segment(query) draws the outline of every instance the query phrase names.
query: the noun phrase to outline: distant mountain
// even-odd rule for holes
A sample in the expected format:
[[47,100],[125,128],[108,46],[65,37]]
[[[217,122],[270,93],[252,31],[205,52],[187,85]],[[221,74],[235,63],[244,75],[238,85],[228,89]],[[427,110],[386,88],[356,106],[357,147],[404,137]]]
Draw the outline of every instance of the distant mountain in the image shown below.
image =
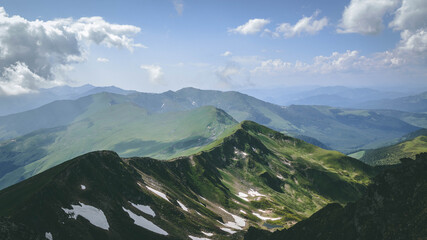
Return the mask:
[[245,121],[235,127],[221,138],[207,146],[200,153],[167,161],[161,161],[149,158],[120,158],[116,153],[107,151],[92,152],[63,163],[33,177],[0,191],[0,215],[17,224],[21,224],[42,236],[50,236],[54,239],[233,239],[241,239],[244,231],[250,226],[279,228],[292,225],[306,218],[326,204],[337,201],[343,203],[356,200],[361,196],[376,173],[376,169],[337,152],[325,150],[287,136],[252,122]]
[[[388,142],[418,129],[419,128],[406,122],[415,119],[410,116],[399,119],[391,115],[386,115],[376,111],[343,109],[321,106],[311,106],[293,105],[286,107],[271,104],[237,92],[227,92],[193,89],[195,88],[186,88],[175,92],[170,91],[159,94],[147,93],[132,93],[127,95],[111,94],[104,94],[104,101],[94,101],[101,98],[96,95],[92,95],[72,101],[70,100],[54,102],[33,110],[17,114],[0,117],[0,139],[10,139],[43,128],[49,128],[66,125],[84,118],[88,113],[109,107],[110,104],[121,103],[131,103],[143,108],[150,114],[155,113],[183,111],[203,106],[214,106],[225,111],[238,121],[249,120],[266,125],[274,129],[294,136],[302,135],[316,139],[330,148],[347,153],[360,149],[374,148],[382,146]],[[423,116],[417,116],[416,121],[427,125],[427,115]]]
[[94,104],[99,107],[99,103],[103,103],[107,94],[95,95],[87,113],[78,116],[82,117],[68,125],[39,130],[11,140],[0,143],[0,189],[11,185],[61,163],[69,159],[88,152],[101,149],[117,151],[122,157],[141,156],[150,156],[163,159],[167,159],[197,152],[201,147],[215,140],[225,131],[237,123],[233,118],[223,111],[211,106],[207,106],[185,111],[150,114],[144,109],[131,103],[116,103],[94,111]]
[[416,160],[405,159],[403,163],[389,168],[374,179],[374,183],[369,186],[365,195],[354,203],[350,203],[343,207],[339,204],[330,204],[307,219],[298,223],[289,229],[272,233],[251,228],[245,236],[246,240],[283,239],[316,239],[320,240],[327,239],[346,239],[350,240],[363,239],[394,239],[398,240],[415,239],[425,239],[427,235],[427,216],[426,212],[427,200],[427,153],[417,155]]
[[45,89],[40,89],[38,92],[20,95],[12,96],[0,96],[0,116],[3,116],[30,110],[58,100],[74,100],[86,96],[97,93],[103,92],[107,92],[119,94],[126,94],[131,93],[136,91],[130,91],[121,89],[113,86],[107,87],[96,87],[88,84],[79,87],[61,86]]
[[384,99],[373,101],[366,102],[358,105],[359,108],[372,109],[387,109],[404,111],[409,112],[427,113],[427,91],[419,94],[411,96],[404,97],[392,99]]
[[364,150],[355,153],[350,156],[356,157],[360,160],[368,164],[373,165],[385,165],[396,164],[400,163],[400,158],[414,158],[418,154],[423,152],[427,152],[427,129],[422,129],[415,132],[409,134],[405,136],[400,139],[399,143],[393,145],[380,148],[376,149]]
[[391,99],[409,95],[406,93],[375,90],[368,88],[354,88],[339,86],[331,86],[329,87],[311,87],[311,89],[303,88],[292,88],[259,90],[246,90],[247,93],[265,100],[271,102],[281,105],[322,105],[336,107],[354,108],[367,101],[371,101],[385,99]]

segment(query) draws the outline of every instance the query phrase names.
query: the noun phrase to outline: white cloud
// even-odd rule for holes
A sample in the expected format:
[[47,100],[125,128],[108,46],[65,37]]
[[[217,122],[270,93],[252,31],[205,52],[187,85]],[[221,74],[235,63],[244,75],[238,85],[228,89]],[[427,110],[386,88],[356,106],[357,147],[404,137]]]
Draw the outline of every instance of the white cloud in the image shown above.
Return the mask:
[[372,34],[376,34],[382,31],[383,27],[383,18],[385,14],[391,12],[398,7],[401,0],[351,0],[350,4],[346,6],[344,11],[339,25],[337,31],[339,33],[351,33]]
[[398,51],[403,52],[415,54],[426,54],[427,52],[427,30],[425,29],[418,29],[417,31],[413,31],[407,30],[401,32],[401,40],[397,49]]
[[348,50],[344,53],[334,52],[328,56],[315,56],[312,63],[305,63],[298,60],[294,63],[283,61],[280,59],[273,59],[262,61],[260,65],[255,68],[250,72],[255,73],[266,73],[270,74],[291,73],[299,73],[324,74],[332,74],[342,72],[352,72],[350,71],[364,72],[388,69],[401,66],[408,62],[402,55],[395,51],[388,51],[375,54],[371,57],[361,56],[358,51],[352,50]]
[[108,58],[103,58],[99,57],[98,59],[97,57],[97,61],[102,63],[106,63],[110,61],[109,60]]
[[230,56],[233,54],[229,51],[225,51],[222,55],[221,53],[221,56],[226,56],[224,57]]
[[236,64],[232,62],[230,64],[229,62],[226,66],[218,68],[216,72],[215,72],[217,77],[219,78],[221,87],[226,88],[231,87],[229,86],[233,85],[233,81],[232,77],[240,72],[240,67]]
[[397,30],[406,30],[404,29],[415,30],[427,27],[427,1],[423,0],[403,0],[402,5],[396,11],[394,19],[390,22],[389,26]]
[[0,95],[16,95],[34,92],[40,87],[49,87],[59,85],[59,83],[54,81],[48,81],[41,77],[31,71],[25,63],[17,62],[9,67],[5,67],[0,78]]
[[237,33],[245,35],[251,34],[255,34],[261,31],[266,25],[270,23],[270,20],[264,19],[250,19],[248,22],[233,29],[229,29],[228,31],[233,33]]
[[[66,69],[70,69],[71,64],[84,61],[87,53],[87,46],[92,43],[99,44],[109,47],[114,47],[125,48],[131,51],[136,47],[142,47],[143,45],[134,43],[132,36],[140,31],[139,27],[128,25],[121,25],[108,23],[100,17],[81,18],[76,21],[70,18],[47,21],[36,20],[32,21],[27,20],[19,16],[9,16],[3,7],[0,7],[0,86],[2,90],[0,94],[20,94],[35,91],[41,87],[46,87],[50,83],[55,85],[62,83],[59,79],[60,71]],[[16,80],[10,78],[12,77],[16,78]]]
[[160,66],[156,65],[141,65],[140,68],[145,70],[147,71],[149,76],[149,80],[153,83],[159,83],[163,78],[164,72],[163,74],[162,69]]
[[315,19],[319,13],[319,11],[316,11],[312,16],[308,17],[304,17],[299,20],[295,25],[292,25],[288,23],[283,23],[279,25],[276,29],[276,36],[282,35],[286,38],[288,38],[296,36],[301,34],[302,33],[315,34],[321,30],[326,26],[328,25],[328,18],[324,17],[320,19]]
[[173,2],[175,9],[177,13],[177,14],[181,16],[183,12],[184,8],[184,5],[183,0],[173,0]]

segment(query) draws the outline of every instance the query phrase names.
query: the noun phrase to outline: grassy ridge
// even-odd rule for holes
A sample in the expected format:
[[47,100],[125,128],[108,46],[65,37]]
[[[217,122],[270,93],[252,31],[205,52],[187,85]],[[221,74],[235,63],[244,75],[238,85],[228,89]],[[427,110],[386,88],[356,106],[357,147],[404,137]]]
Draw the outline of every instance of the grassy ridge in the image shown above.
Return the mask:
[[[140,158],[136,157],[121,159],[114,152],[104,151],[90,153],[66,162],[15,185],[0,191],[0,204],[7,207],[0,209],[0,216],[6,216],[17,222],[25,224],[40,233],[52,232],[54,238],[63,239],[137,239],[143,237],[150,239],[161,239],[160,236],[134,225],[127,214],[122,210],[123,206],[145,217],[168,232],[173,238],[186,239],[189,235],[202,237],[201,231],[214,233],[213,239],[241,239],[243,231],[231,235],[221,230],[222,223],[235,221],[233,217],[220,208],[246,220],[243,230],[251,226],[264,227],[269,226],[288,227],[299,221],[308,217],[322,207],[331,202],[347,203],[356,199],[365,191],[366,186],[375,174],[375,169],[338,152],[325,150],[249,121],[244,121],[225,132],[215,141],[196,154],[164,161],[148,158]],[[104,231],[90,224],[81,217],[75,219],[70,218],[61,210],[79,202],[97,207],[105,213],[110,225],[109,231]],[[144,215],[130,205],[129,201],[150,206],[157,213],[155,218]],[[145,186],[149,186],[166,194],[168,202],[149,191]],[[239,193],[249,194],[249,190],[257,192],[258,196],[247,196],[246,200],[238,196]],[[266,217],[279,218],[274,220],[261,220],[256,214]],[[179,207],[177,199],[187,207],[188,212]],[[80,188],[81,184],[86,186],[85,191]],[[21,194],[20,200],[13,200]]]
[[0,189],[5,187],[57,165],[66,160],[88,152],[101,149],[114,150],[124,157],[137,156],[150,156],[165,159],[197,152],[200,147],[213,141],[224,131],[237,123],[229,115],[222,111],[209,106],[187,111],[156,114],[149,114],[145,109],[130,103],[117,103],[110,106],[101,111],[97,111],[90,115],[65,127],[43,130],[29,134],[11,141],[4,142],[0,147],[0,163],[4,166],[0,181]]

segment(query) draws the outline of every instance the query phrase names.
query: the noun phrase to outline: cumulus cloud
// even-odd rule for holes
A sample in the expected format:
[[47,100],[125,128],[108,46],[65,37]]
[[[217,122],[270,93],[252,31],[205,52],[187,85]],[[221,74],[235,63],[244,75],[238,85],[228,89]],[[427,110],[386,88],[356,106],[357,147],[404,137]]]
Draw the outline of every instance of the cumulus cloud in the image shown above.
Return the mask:
[[221,53],[221,56],[226,56],[224,57],[230,56],[233,54],[229,51],[225,51],[222,55]]
[[108,58],[103,58],[99,57],[98,59],[97,57],[97,61],[102,63],[106,63],[110,61],[109,60]]
[[255,18],[257,19],[250,19],[248,22],[233,29],[229,29],[228,31],[232,33],[236,33],[244,35],[255,34],[263,30],[266,25],[270,23],[270,20],[265,19],[261,19]]
[[400,53],[403,52],[407,52],[415,54],[423,54],[427,53],[427,30],[425,29],[418,29],[417,31],[413,31],[407,30],[401,32],[401,40],[397,49]]
[[142,45],[134,43],[132,36],[140,31],[140,28],[134,26],[113,24],[107,22],[100,17],[82,18],[75,20],[68,18],[49,21],[42,21],[40,20],[30,21],[19,16],[9,16],[3,7],[0,7],[0,94],[7,95],[19,94],[37,91],[41,87],[47,87],[61,84],[61,82],[56,76],[58,72],[69,69],[71,64],[81,62],[85,60],[85,53],[87,53],[87,46],[92,43],[112,47],[126,48],[131,51],[136,47],[142,47]]
[[160,66],[156,65],[141,65],[140,68],[146,70],[148,74],[149,78],[149,80],[153,83],[159,83],[163,78],[164,72],[163,74],[162,69]]
[[399,6],[400,0],[380,0],[376,1],[368,0],[351,0],[350,4],[346,6],[344,11],[339,25],[337,31],[339,33],[351,33],[372,34],[376,34],[382,31],[384,27],[383,20],[384,15],[391,12]]
[[183,12],[184,8],[184,5],[183,0],[173,0],[174,7],[177,13],[177,14],[181,16]]
[[324,17],[320,19],[316,19],[316,18],[320,12],[321,11],[316,11],[312,16],[308,17],[304,17],[299,20],[295,25],[291,25],[290,23],[283,23],[279,25],[276,29],[275,36],[283,35],[286,38],[288,38],[300,35],[302,33],[315,34],[321,30],[326,26],[328,25],[328,18]]
[[348,72],[355,71],[359,72],[386,69],[402,66],[407,61],[402,54],[395,51],[388,51],[375,54],[370,57],[362,56],[357,50],[348,50],[342,53],[334,52],[328,56],[315,56],[312,63],[305,63],[297,60],[295,63],[284,61],[280,59],[271,59],[262,61],[260,65],[253,69],[251,73],[258,73],[260,72],[272,74],[285,73],[301,73],[301,72],[317,74],[328,74],[342,72]]
[[427,28],[427,1],[423,0],[403,0],[402,5],[396,11],[394,19],[390,22],[389,26],[396,30],[416,30],[422,28]]

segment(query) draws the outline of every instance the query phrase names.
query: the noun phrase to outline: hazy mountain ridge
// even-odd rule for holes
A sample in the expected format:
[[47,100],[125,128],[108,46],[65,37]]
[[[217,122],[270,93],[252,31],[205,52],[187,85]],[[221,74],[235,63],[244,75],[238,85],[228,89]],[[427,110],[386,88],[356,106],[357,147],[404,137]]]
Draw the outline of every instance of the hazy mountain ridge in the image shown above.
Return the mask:
[[[190,156],[168,161],[160,161],[148,158],[138,158],[120,159],[117,154],[110,152],[93,152],[61,164],[22,182],[0,191],[0,205],[9,207],[0,209],[0,215],[9,217],[14,221],[24,224],[41,234],[50,232],[54,239],[74,239],[78,238],[91,239],[137,239],[143,236],[148,239],[186,239],[190,236],[207,237],[201,232],[212,233],[209,239],[242,239],[243,230],[251,225],[262,226],[266,223],[276,225],[289,226],[307,217],[324,205],[332,201],[346,202],[357,199],[362,193],[376,171],[372,168],[358,161],[336,152],[324,150],[276,132],[252,122],[243,122],[222,138],[207,146],[203,152]],[[71,218],[64,209],[92,206],[102,211],[108,222],[108,231],[89,223],[84,217]],[[130,216],[124,209],[145,218],[166,232],[167,236],[160,235],[134,224]],[[154,217],[140,211],[133,204],[147,205],[156,213]],[[164,194],[154,193],[149,187]],[[230,235],[229,230],[237,233]],[[219,228],[228,228],[227,232]]]
[[103,92],[107,92],[119,94],[127,94],[132,93],[137,91],[125,90],[118,88],[114,86],[104,87],[97,87],[87,84],[79,87],[61,86],[51,88],[39,89],[37,92],[19,95],[4,96],[0,96],[0,116],[4,116],[29,110],[40,107],[55,101],[62,100],[73,100],[90,95]]
[[380,109],[387,109],[404,111],[409,112],[427,113],[427,91],[422,93],[410,96],[392,99],[385,99],[374,101],[367,102],[362,104],[358,105],[359,108]]
[[[130,102],[142,107],[151,113],[187,110],[207,105],[211,105],[224,110],[238,121],[251,120],[268,126],[276,130],[293,135],[302,135],[313,138],[332,148],[346,152],[350,152],[360,148],[366,148],[380,146],[388,141],[402,136],[418,129],[404,121],[418,122],[416,126],[427,125],[427,116],[417,114],[416,121],[409,115],[401,118],[396,118],[389,114],[385,115],[378,111],[341,109],[319,106],[299,106],[295,105],[284,107],[268,103],[238,92],[227,92],[193,89],[195,88],[186,88],[175,92],[169,91],[161,94],[139,93],[133,93],[126,95],[117,95],[109,93],[92,95],[67,103],[73,105],[87,98],[87,102],[77,108],[76,115],[83,114],[89,110],[84,108],[92,104],[94,97],[104,96],[112,99],[101,103],[101,107],[108,107],[111,103]],[[42,127],[55,127],[51,126],[37,126],[38,121],[33,122],[26,114],[41,116],[39,120],[49,124],[49,115],[56,112],[54,106],[63,102],[55,102],[31,111],[4,117],[0,117],[0,128],[2,125],[3,139],[24,134]],[[61,115],[63,124],[72,123],[74,116]],[[62,125],[60,120],[55,126]],[[50,110],[43,113],[46,108]],[[22,124],[15,127],[14,124]],[[69,115],[75,111],[70,111]]]

